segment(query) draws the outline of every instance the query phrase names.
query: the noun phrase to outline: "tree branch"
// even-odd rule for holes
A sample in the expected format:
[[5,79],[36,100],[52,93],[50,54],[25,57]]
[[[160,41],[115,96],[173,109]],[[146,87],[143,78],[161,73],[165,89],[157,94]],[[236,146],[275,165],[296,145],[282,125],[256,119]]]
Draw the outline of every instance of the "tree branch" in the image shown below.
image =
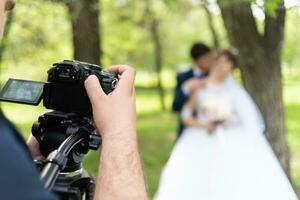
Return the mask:
[[220,45],[220,43],[217,31],[216,31],[213,21],[213,17],[211,13],[208,8],[208,4],[207,0],[204,0],[202,4],[201,5],[205,12],[207,17],[209,29],[210,29],[212,35],[214,47],[215,49],[219,49]]
[[[253,13],[252,14],[251,4],[246,2],[238,3],[232,3],[228,5],[223,5],[220,0],[218,1],[224,21],[224,24],[228,32],[228,36],[231,43],[241,51],[250,52],[257,49],[257,47],[262,45],[262,36],[259,34]],[[243,49],[243,47],[247,46],[247,49]],[[241,45],[239,44],[243,44],[241,47]],[[247,40],[244,39],[247,38]]]

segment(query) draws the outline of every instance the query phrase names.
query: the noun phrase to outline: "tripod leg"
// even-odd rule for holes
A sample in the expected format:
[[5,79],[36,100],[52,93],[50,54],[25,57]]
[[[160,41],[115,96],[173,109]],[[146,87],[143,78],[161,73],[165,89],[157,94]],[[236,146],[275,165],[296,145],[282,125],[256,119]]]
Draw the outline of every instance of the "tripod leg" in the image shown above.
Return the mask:
[[95,189],[95,184],[93,180],[90,180],[88,184],[87,183],[86,192],[86,200],[93,200],[94,193]]

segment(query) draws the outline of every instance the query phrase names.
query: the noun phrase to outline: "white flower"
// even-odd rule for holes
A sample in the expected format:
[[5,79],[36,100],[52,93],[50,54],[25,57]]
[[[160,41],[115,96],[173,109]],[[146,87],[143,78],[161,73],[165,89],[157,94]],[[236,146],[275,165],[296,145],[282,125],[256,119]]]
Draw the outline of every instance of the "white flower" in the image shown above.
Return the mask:
[[203,101],[202,104],[205,114],[211,121],[226,121],[230,119],[232,117],[233,113],[232,107],[230,103],[225,99],[221,98],[221,99],[212,98],[208,98]]

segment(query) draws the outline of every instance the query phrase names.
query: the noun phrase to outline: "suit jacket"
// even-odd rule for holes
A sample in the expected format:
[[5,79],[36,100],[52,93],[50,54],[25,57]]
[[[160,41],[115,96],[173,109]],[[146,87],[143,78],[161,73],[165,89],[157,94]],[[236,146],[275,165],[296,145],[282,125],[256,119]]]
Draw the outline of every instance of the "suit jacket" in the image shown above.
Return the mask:
[[[189,94],[185,94],[183,90],[182,91],[182,86],[184,82],[192,78],[196,77],[193,69],[191,69],[187,71],[182,73],[179,73],[176,78],[177,81],[176,86],[174,92],[174,98],[172,106],[172,110],[175,112],[179,112],[180,113],[184,105],[188,100],[189,98]],[[181,135],[184,128],[184,126],[181,121],[181,119],[180,119],[177,133],[177,137],[178,139]],[[207,73],[202,73],[199,78],[205,78],[207,75]]]

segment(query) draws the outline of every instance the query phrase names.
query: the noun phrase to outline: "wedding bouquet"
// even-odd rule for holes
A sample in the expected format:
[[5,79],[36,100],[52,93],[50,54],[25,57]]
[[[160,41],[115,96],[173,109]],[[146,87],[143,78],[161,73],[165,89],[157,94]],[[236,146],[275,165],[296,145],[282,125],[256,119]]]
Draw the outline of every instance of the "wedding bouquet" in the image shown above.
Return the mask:
[[202,102],[202,104],[204,113],[210,122],[211,121],[212,121],[218,124],[226,123],[228,121],[232,118],[233,114],[233,109],[231,104],[225,99],[224,99],[209,98]]

